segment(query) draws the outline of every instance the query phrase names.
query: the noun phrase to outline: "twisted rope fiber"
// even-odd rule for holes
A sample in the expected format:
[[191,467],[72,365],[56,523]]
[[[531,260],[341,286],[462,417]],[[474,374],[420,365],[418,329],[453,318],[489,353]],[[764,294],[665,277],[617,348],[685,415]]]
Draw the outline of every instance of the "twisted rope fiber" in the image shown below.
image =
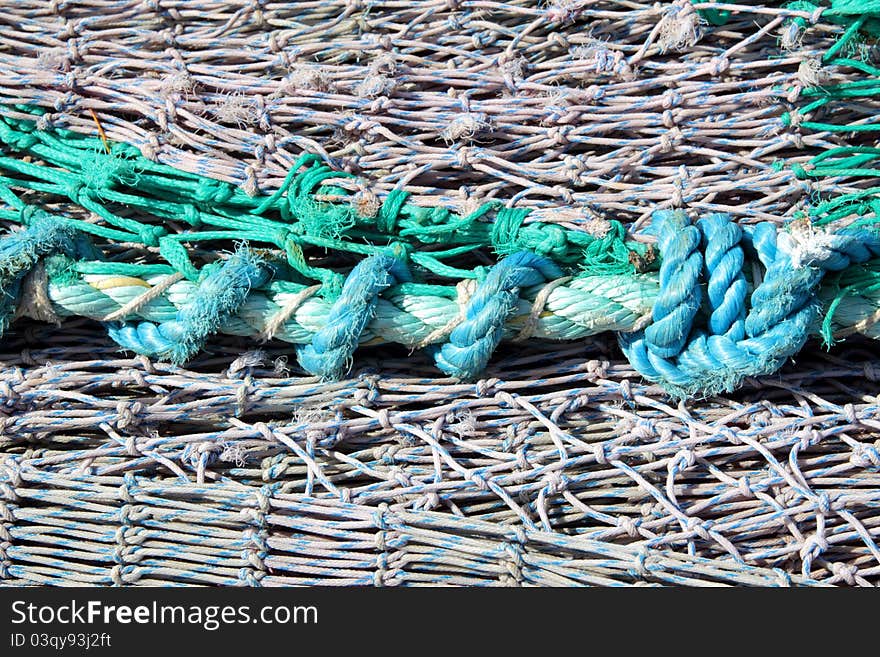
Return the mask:
[[411,277],[398,259],[390,256],[371,256],[357,265],[350,273],[340,295],[329,311],[326,323],[313,337],[310,344],[298,351],[299,362],[304,369],[325,379],[338,379],[348,373],[351,365],[350,361],[365,328],[375,311],[378,295],[394,283],[407,282]]
[[[813,234],[810,228],[793,227],[792,232],[778,232],[773,224],[763,223],[744,231],[729,222],[729,218],[716,214],[691,227],[684,213],[661,213],[656,218],[663,261],[660,272],[660,291],[652,312],[653,323],[643,331],[621,336],[620,342],[626,356],[644,376],[686,396],[701,391],[709,395],[736,387],[743,377],[772,373],[803,346],[820,311],[815,293],[826,271],[839,271],[855,263],[861,263],[880,254],[880,239],[867,231],[833,234]],[[763,279],[751,295],[751,308],[746,312],[746,286],[742,271],[744,258],[740,241],[746,235],[765,268]],[[702,299],[701,274],[707,272],[710,319],[708,328],[691,332]],[[711,245],[705,260],[698,248],[701,234],[704,244]]]
[[470,299],[462,322],[452,330],[446,343],[435,352],[435,360],[439,368],[447,374],[463,379],[472,379],[484,370],[493,352],[502,339],[504,323],[515,307],[520,289],[546,283],[563,275],[561,270],[551,261],[527,252],[519,252],[501,260],[480,284]]
[[[565,338],[571,336],[572,324],[586,335],[629,319],[631,331],[652,305],[653,323],[641,332],[620,338],[625,352],[642,374],[686,395],[731,388],[744,377],[772,372],[799,349],[815,326],[819,310],[816,294],[824,268],[840,270],[880,252],[876,239],[863,231],[840,235],[814,234],[799,246],[790,234],[782,233],[787,248],[778,248],[775,225],[761,223],[749,232],[767,270],[762,282],[752,294],[752,308],[746,316],[746,282],[741,270],[745,261],[738,243],[741,232],[727,217],[716,215],[700,222],[704,241],[713,246],[709,254],[710,333],[688,338],[699,304],[703,261],[696,246],[700,236],[682,213],[659,213],[656,222],[663,259],[656,302],[630,297],[632,290],[617,288],[603,301],[590,287],[609,290],[608,279],[583,275],[573,284],[552,289],[544,303],[550,307],[581,289],[593,305],[560,307],[555,314],[568,319]],[[243,249],[220,266],[207,266],[202,283],[175,282],[166,293],[179,299],[179,286],[192,290],[173,317],[161,323],[143,322],[110,329],[111,335],[123,348],[184,363],[200,349],[206,338],[236,315],[256,317],[258,325],[245,326],[244,334],[261,335],[272,315],[255,311],[267,302],[253,303],[245,313],[241,312],[249,291],[267,281],[269,271]],[[471,379],[483,369],[502,337],[504,323],[516,306],[520,287],[537,287],[563,274],[551,261],[523,252],[504,259],[489,272],[469,300],[464,317],[435,354],[438,366],[449,375]],[[325,378],[339,378],[348,370],[350,358],[376,310],[378,293],[409,278],[397,257],[371,256],[355,267],[307,347],[298,351],[303,368]],[[401,319],[390,322],[390,330],[377,321],[371,334],[395,337],[395,327],[405,344],[419,345],[427,333],[447,325],[456,306],[452,299],[416,297],[405,301]],[[88,314],[102,319],[138,297],[112,299],[86,282],[69,281],[48,291],[60,314]],[[174,306],[153,294],[140,311],[161,316]],[[126,278],[120,286],[130,295],[144,294],[143,282]],[[276,335],[289,338],[304,332],[293,317]],[[546,317],[540,327],[552,338],[555,321]],[[422,319],[443,304],[446,314],[435,313],[433,325]],[[640,288],[647,293],[653,278],[643,275]],[[405,332],[419,321],[422,331]],[[615,277],[615,281],[632,284],[632,280]],[[608,311],[616,308],[624,312],[623,316]],[[416,308],[416,298],[428,310]],[[95,300],[111,301],[112,308]],[[40,230],[42,224],[22,232]]]

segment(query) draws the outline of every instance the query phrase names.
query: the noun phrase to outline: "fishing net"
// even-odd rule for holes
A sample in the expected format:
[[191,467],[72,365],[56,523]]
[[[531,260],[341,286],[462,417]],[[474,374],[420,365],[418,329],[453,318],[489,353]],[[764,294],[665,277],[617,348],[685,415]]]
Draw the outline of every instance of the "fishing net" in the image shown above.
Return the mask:
[[446,585],[875,585],[880,572],[878,354],[880,298],[876,121],[878,5],[864,0],[774,3],[513,1],[339,2],[9,2],[0,10],[0,329],[0,580],[5,584]]

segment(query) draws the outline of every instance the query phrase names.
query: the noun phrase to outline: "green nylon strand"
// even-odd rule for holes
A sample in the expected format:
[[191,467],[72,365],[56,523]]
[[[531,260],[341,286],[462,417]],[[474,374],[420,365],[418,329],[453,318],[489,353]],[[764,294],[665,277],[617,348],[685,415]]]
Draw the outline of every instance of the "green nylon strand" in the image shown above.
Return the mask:
[[[172,168],[144,158],[134,146],[114,143],[106,154],[102,140],[59,130],[40,131],[23,119],[0,117],[0,138],[11,150],[31,155],[45,164],[37,164],[10,157],[0,157],[1,182],[6,186],[66,197],[101,220],[100,224],[67,217],[65,221],[87,233],[106,239],[155,246],[161,244],[244,240],[283,248],[294,268],[307,277],[331,280],[325,270],[311,268],[296,253],[306,246],[361,255],[372,255],[397,242],[414,263],[441,277],[473,278],[479,274],[442,262],[478,249],[493,248],[500,254],[523,248],[545,255],[568,267],[611,273],[634,273],[630,253],[644,253],[643,246],[627,242],[622,225],[611,221],[609,235],[601,238],[550,223],[527,222],[528,210],[506,207],[498,200],[487,201],[471,212],[458,215],[443,207],[424,207],[414,204],[405,190],[393,190],[384,200],[377,216],[363,216],[355,210],[354,198],[346,188],[324,184],[332,178],[352,178],[350,173],[334,171],[315,154],[303,154],[288,172],[280,188],[268,196],[250,197],[230,184]],[[3,211],[2,217],[16,222],[24,210],[15,196],[3,191],[3,200],[19,213]],[[175,249],[171,259],[189,279],[195,265],[180,257],[180,250],[166,245],[164,250]],[[177,222],[192,229],[177,233],[167,231],[166,221]]]

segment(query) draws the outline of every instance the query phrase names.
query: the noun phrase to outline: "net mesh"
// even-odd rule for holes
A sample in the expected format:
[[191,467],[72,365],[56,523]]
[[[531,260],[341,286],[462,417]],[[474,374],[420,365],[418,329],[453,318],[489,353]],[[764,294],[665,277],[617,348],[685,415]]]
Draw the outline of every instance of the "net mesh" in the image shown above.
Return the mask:
[[[736,394],[680,403],[637,375],[608,335],[558,344],[537,340],[502,344],[478,382],[443,379],[427,359],[397,344],[360,349],[350,375],[335,383],[302,375],[285,344],[215,336],[186,367],[122,354],[93,320],[65,318],[61,329],[22,318],[0,345],[0,582],[14,584],[414,585],[723,584],[877,584],[879,572],[877,344],[853,337],[826,353],[814,342],[776,376],[747,380]],[[150,161],[231,184],[250,197],[272,194],[305,151],[351,175],[364,203],[406,188],[414,205],[466,214],[494,200],[532,210],[528,220],[582,233],[596,222],[621,221],[634,236],[657,208],[729,213],[743,224],[812,215],[838,226],[872,218],[870,159],[817,168],[816,158],[843,147],[872,148],[869,126],[877,106],[866,89],[805,113],[811,89],[860,83],[875,56],[869,30],[840,41],[850,25],[830,5],[606,2],[201,2],[8,2],[0,14],[0,94],[5,120],[32,120],[39,131],[67,129],[101,142],[130,144]],[[155,244],[96,236],[114,263],[162,263]],[[22,198],[49,193],[42,207],[98,227],[107,224],[65,194],[30,189]],[[232,244],[202,244],[187,251],[198,267]],[[313,245],[307,262],[332,268],[341,262]],[[494,261],[491,240],[472,255],[471,267]],[[837,55],[862,67],[822,65],[839,43]],[[142,207],[119,214],[144,223]],[[164,217],[172,235],[187,226]],[[32,317],[46,306],[31,295]]]

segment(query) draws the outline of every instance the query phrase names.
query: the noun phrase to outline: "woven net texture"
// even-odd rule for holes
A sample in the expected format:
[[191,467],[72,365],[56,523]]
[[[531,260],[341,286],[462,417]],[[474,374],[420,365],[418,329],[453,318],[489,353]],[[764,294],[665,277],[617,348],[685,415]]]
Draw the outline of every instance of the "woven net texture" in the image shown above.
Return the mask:
[[[610,334],[578,341],[503,343],[476,383],[442,378],[425,356],[391,344],[359,350],[345,379],[330,383],[302,374],[283,343],[216,336],[200,356],[183,367],[121,353],[97,322],[67,318],[61,327],[25,319],[16,322],[0,344],[0,583],[11,585],[618,585],[874,585],[880,582],[880,421],[878,344],[863,337],[826,349],[813,342],[777,375],[752,380],[726,396],[679,403],[636,374]],[[635,233],[658,207],[729,213],[739,222],[784,221],[809,208],[820,192],[857,193],[865,184],[846,177],[818,183],[792,170],[835,143],[835,135],[781,120],[819,80],[819,61],[847,28],[783,3],[725,4],[688,2],[483,0],[250,2],[3,0],[0,12],[0,101],[4,115],[18,116],[20,105],[44,108],[39,129],[63,128],[134,145],[149,159],[237,185],[250,194],[271,194],[303,152],[316,153],[380,199],[398,187],[411,192],[414,203],[466,210],[494,198],[533,210],[531,217],[576,230],[595,220],[618,219]],[[862,99],[840,110],[837,121],[852,124],[877,113],[877,103]],[[88,218],[74,204],[59,200],[54,208]],[[824,82],[844,83],[847,72],[829,71]],[[858,55],[871,58],[871,46],[857,42]]]

